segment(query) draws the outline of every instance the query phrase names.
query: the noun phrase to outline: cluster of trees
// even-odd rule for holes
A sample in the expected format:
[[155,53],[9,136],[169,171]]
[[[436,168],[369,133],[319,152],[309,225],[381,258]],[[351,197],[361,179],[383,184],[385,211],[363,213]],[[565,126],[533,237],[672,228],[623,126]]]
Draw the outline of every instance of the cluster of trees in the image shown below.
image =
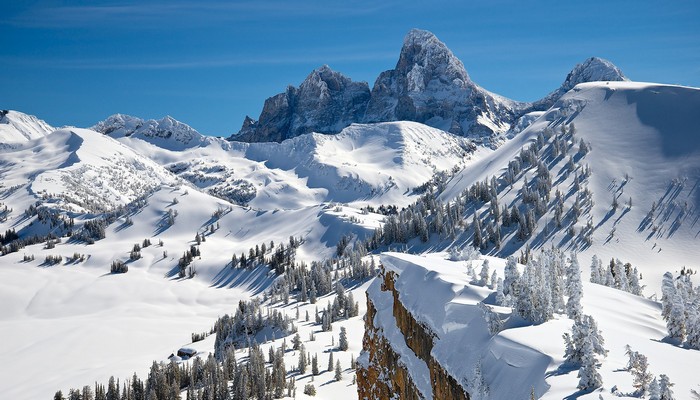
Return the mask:
[[259,265],[266,264],[275,271],[277,275],[281,275],[289,268],[293,267],[295,263],[296,250],[303,244],[303,238],[297,238],[290,236],[288,245],[286,249],[283,243],[276,246],[274,241],[270,241],[269,246],[265,243],[250,248],[247,257],[245,252],[241,253],[240,257],[233,254],[231,264],[233,268],[253,268]]
[[231,182],[226,182],[224,185],[212,187],[208,192],[212,195],[242,206],[245,206],[256,197],[257,191],[254,185],[248,181],[241,179],[236,179]]
[[45,258],[44,264],[47,265],[55,265],[61,263],[63,260],[62,256],[58,255],[47,255]]
[[[554,313],[561,313],[566,312],[568,316],[574,318],[580,314],[580,301],[582,294],[579,265],[575,254],[571,254],[569,260],[559,249],[554,248],[543,251],[535,257],[529,255],[522,276],[518,270],[516,257],[508,257],[503,279],[496,279],[496,300],[499,305],[513,307],[515,312],[524,319],[536,324],[545,322],[553,317]],[[564,301],[565,294],[569,300]]]
[[93,244],[97,241],[105,238],[106,236],[105,230],[108,225],[106,219],[102,218],[95,218],[84,223],[81,229],[72,234],[72,238],[85,242],[89,244]]
[[607,286],[631,293],[637,295],[641,295],[643,288],[640,284],[642,277],[638,270],[629,263],[623,263],[618,259],[611,259],[609,264],[603,268],[602,261],[594,254],[591,264],[591,273],[590,282]]
[[0,244],[4,245],[13,241],[19,239],[19,237],[16,232],[14,228],[7,230],[4,235],[0,232]]
[[260,300],[256,298],[249,301],[240,301],[235,313],[233,316],[227,314],[220,318],[215,322],[213,330],[215,335],[215,340],[214,353],[217,359],[222,360],[229,348],[242,347],[250,344],[249,340],[254,337],[264,329],[268,329],[270,334],[274,336],[286,336],[296,331],[293,321],[285,314],[275,309],[270,312],[269,309],[264,315]]
[[600,331],[594,319],[589,315],[582,315],[575,319],[570,333],[565,333],[563,336],[565,343],[565,359],[567,363],[579,367],[578,377],[580,378],[578,386],[581,390],[592,390],[602,386],[602,377],[597,371],[600,366],[598,356],[605,357],[608,351],[604,348],[604,340]]
[[318,298],[331,292],[334,288],[333,281],[362,281],[374,275],[376,268],[373,258],[370,262],[361,260],[367,253],[362,243],[356,243],[355,248],[346,251],[346,256],[336,260],[326,260],[322,262],[312,262],[310,266],[304,263],[295,263],[285,270],[284,274],[279,278],[265,294],[273,303],[280,301],[287,304],[293,294],[298,302],[308,302],[315,304]]
[[128,267],[123,261],[119,260],[114,260],[116,261],[113,261],[110,268],[110,272],[114,274],[115,273],[124,273],[128,272]]
[[629,371],[633,378],[633,382],[634,392],[628,395],[635,397],[643,398],[648,395],[647,399],[654,400],[674,400],[673,392],[671,388],[673,385],[667,375],[661,374],[658,379],[653,374],[648,371],[649,364],[646,356],[638,352],[633,350],[628,344],[625,348],[628,359],[626,370]]
[[700,350],[700,287],[694,288],[690,277],[694,272],[683,268],[679,276],[675,278],[672,273],[667,272],[663,275],[662,286],[662,316],[666,322],[669,337],[677,340],[688,348]]
[[[184,363],[180,364],[173,361],[166,363],[153,362],[146,380],[144,381],[134,374],[131,380],[127,380],[121,383],[111,376],[107,385],[95,383],[94,389],[90,386],[85,386],[81,389],[70,389],[66,398],[60,390],[54,396],[54,400],[181,400],[181,391],[186,389],[186,399],[228,400],[232,398],[229,391],[228,381],[232,379],[238,367],[235,361],[235,355],[231,353],[233,360],[221,365],[211,356],[205,361],[198,357],[194,359],[191,364]],[[243,397],[233,397],[237,399],[243,399]]]
[[[547,163],[542,160],[565,156],[574,143],[575,127],[562,126],[561,134],[555,135],[550,129],[535,142],[525,148],[509,163],[508,168],[500,177],[487,177],[484,181],[475,183],[465,190],[452,202],[445,204],[435,199],[435,194],[430,189],[414,204],[394,213],[386,213],[385,222],[365,244],[367,248],[372,250],[395,243],[405,243],[415,238],[427,243],[431,235],[436,234],[442,237],[454,238],[458,232],[471,230],[473,246],[483,250],[490,248],[500,249],[504,237],[514,232],[517,239],[523,241],[533,236],[538,231],[538,222],[550,209],[554,211],[554,220],[545,222],[543,229],[548,234],[550,229],[567,229],[571,237],[577,234],[575,226],[582,214],[593,206],[592,193],[585,188],[581,190],[583,181],[590,175],[590,167],[576,165],[571,157],[567,173],[575,173],[573,188],[576,195],[569,211],[564,211],[564,197],[557,189],[555,198],[550,198],[553,186],[551,173],[548,166],[555,163]],[[522,184],[515,202],[510,206],[499,203],[499,194],[521,178]],[[593,223],[589,220],[588,225],[579,232],[584,243],[592,244]],[[579,146],[579,154],[583,157],[590,149],[583,141]],[[533,170],[529,181],[526,172]],[[464,221],[471,216],[471,224]]]
[[191,264],[195,257],[201,257],[201,253],[199,249],[196,245],[192,245],[189,250],[186,250],[183,255],[178,261],[178,273],[180,278],[184,278],[186,276],[190,278],[194,277],[196,273],[196,270]]

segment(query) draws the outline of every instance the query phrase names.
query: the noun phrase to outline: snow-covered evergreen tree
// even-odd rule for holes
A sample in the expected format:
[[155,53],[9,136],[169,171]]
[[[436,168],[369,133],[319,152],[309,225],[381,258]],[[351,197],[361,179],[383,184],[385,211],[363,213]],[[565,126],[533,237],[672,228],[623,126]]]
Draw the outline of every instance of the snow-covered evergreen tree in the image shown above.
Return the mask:
[[582,285],[579,264],[575,253],[572,253],[570,257],[570,263],[567,269],[566,294],[568,297],[566,305],[566,312],[568,317],[575,320],[581,317],[582,313],[581,299],[582,297]]
[[489,267],[489,263],[488,259],[485,259],[482,264],[482,267],[479,273],[479,279],[478,284],[481,286],[485,286],[487,285],[490,274]]
[[671,388],[674,384],[670,382],[668,376],[662,373],[659,377],[659,384],[660,400],[674,400],[673,392]]
[[597,370],[599,367],[599,363],[596,356],[596,352],[592,343],[590,340],[586,340],[583,344],[582,353],[581,366],[578,373],[579,382],[577,387],[582,390],[593,390],[602,386],[603,382],[601,376]]

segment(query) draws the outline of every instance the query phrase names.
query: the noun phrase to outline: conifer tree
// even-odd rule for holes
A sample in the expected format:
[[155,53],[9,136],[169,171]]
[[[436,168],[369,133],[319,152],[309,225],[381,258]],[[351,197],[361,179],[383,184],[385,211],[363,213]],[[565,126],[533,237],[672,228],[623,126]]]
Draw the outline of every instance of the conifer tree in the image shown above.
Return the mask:
[[337,360],[335,366],[335,371],[334,378],[337,382],[338,381],[342,380],[342,371],[341,367],[340,362],[341,361]]
[[338,346],[339,350],[344,351],[348,350],[348,342],[346,328],[341,326],[340,330]]

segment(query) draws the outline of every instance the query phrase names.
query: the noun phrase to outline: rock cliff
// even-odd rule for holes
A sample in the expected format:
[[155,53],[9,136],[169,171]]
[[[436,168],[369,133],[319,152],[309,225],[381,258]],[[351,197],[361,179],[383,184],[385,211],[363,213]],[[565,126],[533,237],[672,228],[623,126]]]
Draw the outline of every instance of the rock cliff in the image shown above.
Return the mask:
[[401,302],[395,284],[396,274],[392,271],[386,271],[382,266],[379,289],[376,284],[373,290],[369,290],[367,294],[368,311],[365,317],[365,334],[363,340],[363,353],[359,360],[360,368],[357,369],[358,394],[360,399],[377,399],[381,398],[418,399],[430,398],[452,400],[469,400],[470,396],[454,377],[449,374],[431,354],[434,339],[436,335],[429,327],[417,321]]

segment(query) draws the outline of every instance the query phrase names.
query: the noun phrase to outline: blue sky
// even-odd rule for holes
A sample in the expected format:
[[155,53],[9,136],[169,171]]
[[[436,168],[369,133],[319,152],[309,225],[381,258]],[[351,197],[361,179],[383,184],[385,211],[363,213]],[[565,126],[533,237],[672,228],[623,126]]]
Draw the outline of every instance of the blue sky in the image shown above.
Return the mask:
[[245,115],[258,118],[264,99],[282,91],[288,84],[297,85],[315,68],[325,63],[354,79],[373,83],[379,73],[395,66],[404,35],[413,27],[433,31],[463,62],[472,79],[488,90],[520,101],[538,100],[559,85],[574,65],[593,55],[611,60],[632,80],[679,84],[700,87],[700,3],[696,1],[537,1],[351,1],[161,1],[108,2],[90,1],[3,1],[0,23],[0,108],[15,109],[38,116],[53,125],[89,126],[116,112],[152,119],[170,115],[206,134],[226,136],[238,131]]

